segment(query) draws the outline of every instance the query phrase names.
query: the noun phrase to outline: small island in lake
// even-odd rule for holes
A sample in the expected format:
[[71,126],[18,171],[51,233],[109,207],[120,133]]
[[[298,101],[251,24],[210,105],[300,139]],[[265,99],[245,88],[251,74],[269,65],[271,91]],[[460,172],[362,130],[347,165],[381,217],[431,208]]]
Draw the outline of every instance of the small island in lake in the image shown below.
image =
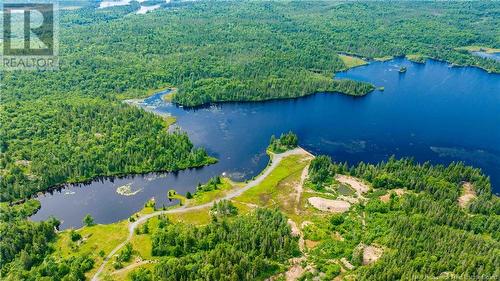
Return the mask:
[[132,190],[132,188],[131,184],[127,184],[125,185],[119,186],[116,190],[117,193],[124,196],[131,196],[135,195],[141,191],[143,189]]

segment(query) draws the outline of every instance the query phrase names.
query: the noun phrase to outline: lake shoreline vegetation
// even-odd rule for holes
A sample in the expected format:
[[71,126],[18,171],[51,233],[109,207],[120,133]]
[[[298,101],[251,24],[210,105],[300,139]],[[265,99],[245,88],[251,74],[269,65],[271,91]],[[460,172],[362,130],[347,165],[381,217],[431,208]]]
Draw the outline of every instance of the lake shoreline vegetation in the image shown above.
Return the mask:
[[287,132],[289,133],[285,133],[281,134],[279,138],[277,138],[273,135],[271,136],[269,145],[267,151],[271,153],[282,153],[288,150],[294,149],[294,148],[298,147],[298,138],[296,134],[292,132]]
[[[177,280],[198,271],[185,271],[184,266],[206,265],[218,260],[214,257],[220,254],[227,258],[236,255],[240,259],[227,261],[246,268],[248,259],[257,261],[267,269],[254,276],[251,267],[239,272],[239,280],[261,280],[273,276],[280,277],[291,268],[301,268],[298,277],[309,278],[320,276],[327,278],[355,276],[361,280],[374,280],[399,279],[410,274],[438,274],[442,269],[455,276],[470,277],[478,275],[494,277],[496,273],[491,268],[494,251],[498,251],[500,219],[500,200],[492,194],[488,179],[478,170],[456,162],[446,166],[414,163],[411,159],[391,159],[377,164],[360,164],[349,166],[321,155],[312,158],[306,154],[302,156],[289,156],[259,185],[231,200],[221,201],[209,208],[183,215],[161,215],[148,220],[136,228],[132,239],[106,267],[102,277],[106,280],[154,280],[155,276],[162,276],[168,280]],[[125,239],[127,232],[127,221],[106,225],[89,224],[77,230],[66,230],[51,238],[48,243],[57,243],[49,253],[49,261],[58,264],[72,260],[80,262],[81,266],[72,269],[67,273],[89,278],[95,273],[96,268],[109,251]],[[480,260],[487,266],[483,270],[467,265],[456,267],[442,259],[427,258],[419,261],[424,267],[415,263],[405,265],[399,264],[400,269],[396,270],[391,265],[400,261],[401,247],[406,251],[412,248],[414,235],[424,235],[429,230],[431,234],[425,236],[429,241],[425,245],[429,255],[458,255],[470,264]],[[347,175],[371,186],[359,196],[354,192],[340,193],[341,186],[331,188],[309,189],[308,180],[328,187],[337,181],[337,175]],[[356,200],[347,212],[328,214],[306,204],[314,196],[320,196],[326,200]],[[260,257],[261,246],[257,252],[245,246],[247,239],[256,239],[265,233],[272,236],[274,241],[285,241],[281,252],[272,250]],[[215,177],[200,188],[200,194],[213,192],[212,200],[225,194],[224,179]],[[463,182],[469,182],[478,196],[463,209],[457,201]],[[309,172],[299,202],[289,188],[299,182],[303,168]],[[146,203],[144,209],[130,218],[130,224],[142,216],[158,210],[153,201]],[[233,267],[227,265],[223,271],[213,273],[218,281],[232,275]],[[45,261],[32,269],[46,276],[49,262]],[[477,247],[461,249],[458,245],[462,243],[480,243]],[[208,202],[187,200],[183,205],[194,206]],[[374,260],[366,260],[369,250],[378,252]],[[432,250],[427,245],[445,243],[446,251],[440,246]],[[281,227],[278,235],[265,227]],[[233,230],[239,241],[230,242]],[[400,235],[403,226],[411,228],[404,234]],[[215,245],[206,240],[214,239],[213,234],[217,237]],[[260,245],[266,240],[250,240]],[[187,240],[190,246],[178,248]],[[252,223],[254,216],[258,216],[259,223]],[[124,275],[113,274],[123,269]],[[221,249],[217,243],[228,244]],[[301,225],[296,231],[291,225]],[[229,256],[224,251],[236,251]],[[230,231],[223,234],[215,234],[219,231]],[[112,231],[115,235],[103,235]],[[203,261],[196,259],[201,254]],[[35,200],[31,206],[36,209]],[[238,249],[245,253],[237,254]]]
[[[97,10],[97,1],[88,1],[77,9],[61,10],[61,71],[3,72],[0,113],[0,275],[4,280],[85,280],[90,278],[113,248],[125,240],[129,224],[127,220],[108,225],[95,225],[91,216],[85,218],[86,226],[78,230],[56,231],[60,223],[55,217],[38,223],[28,218],[40,208],[40,202],[31,198],[40,192],[105,175],[124,175],[157,171],[175,171],[212,164],[215,160],[202,148],[195,148],[184,131],[166,132],[172,121],[124,103],[126,99],[147,97],[156,89],[175,86],[177,90],[170,101],[188,107],[228,101],[238,102],[293,98],[326,91],[362,97],[375,89],[370,83],[335,79],[335,73],[362,64],[359,58],[382,60],[403,56],[421,63],[428,58],[447,62],[453,65],[478,67],[492,73],[500,73],[500,62],[472,55],[473,51],[497,52],[500,47],[497,34],[499,3],[494,1],[454,2],[426,1],[395,2],[390,5],[376,2],[339,3],[335,1],[272,2],[230,1],[161,4],[164,8],[145,15],[131,15],[141,6],[135,0],[128,5]],[[455,162],[447,166],[415,163],[410,159],[391,159],[378,164],[361,163],[351,166],[327,158],[295,155],[286,158],[262,183],[231,201],[215,205],[216,216],[210,214],[208,209],[185,214],[154,217],[144,223],[136,235],[117,254],[105,275],[107,279],[142,281],[161,279],[192,279],[208,276],[215,280],[251,280],[277,276],[282,279],[289,266],[300,270],[300,279],[347,277],[362,280],[393,280],[424,276],[435,278],[499,278],[500,200],[492,193],[489,178],[477,169]],[[281,152],[299,144],[290,133],[271,141],[272,150]],[[222,179],[199,201],[215,198],[229,187],[218,187],[226,181]],[[465,185],[472,187],[471,201],[459,204]],[[172,197],[185,205],[190,200],[172,192]],[[153,212],[156,208],[149,203],[142,212]]]
[[[345,69],[346,65],[335,52],[328,51],[323,41],[315,36],[332,36],[317,21],[311,25],[313,38],[304,49],[290,44],[290,51],[285,52],[276,50],[276,46],[267,44],[268,52],[262,52],[262,59],[247,60],[250,53],[229,53],[231,58],[238,58],[247,65],[229,63],[225,69],[221,64],[228,56],[221,49],[199,51],[202,46],[192,42],[213,42],[226,35],[215,33],[209,38],[202,37],[189,42],[199,55],[190,58],[182,56],[185,60],[180,71],[189,72],[192,76],[161,70],[147,70],[134,63],[134,71],[125,71],[124,61],[113,56],[108,29],[115,23],[123,25],[119,30],[125,35],[135,34],[131,27],[148,28],[153,20],[157,20],[156,13],[143,17],[126,18],[119,16],[131,7],[122,6],[96,11],[91,6],[72,11],[65,11],[62,20],[64,26],[61,38],[66,45],[79,44],[82,34],[92,34],[94,39],[90,45],[104,48],[104,53],[114,64],[115,77],[106,79],[107,83],[91,84],[111,75],[106,70],[110,65],[102,64],[102,57],[87,56],[87,50],[67,49],[62,50],[62,55],[71,65],[62,65],[62,71],[56,73],[50,72],[22,73],[18,72],[6,73],[2,77],[4,81],[2,115],[7,117],[2,122],[2,153],[6,154],[1,164],[3,175],[2,185],[10,194],[2,194],[2,200],[9,198],[21,199],[33,191],[20,190],[19,184],[28,178],[36,179],[42,168],[38,156],[21,149],[22,153],[13,153],[17,145],[30,146],[30,139],[20,133],[23,129],[32,132],[44,127],[37,115],[52,121],[51,127],[65,127],[76,129],[82,126],[78,121],[64,122],[59,116],[61,112],[73,111],[77,115],[82,111],[101,111],[103,120],[118,115],[125,122],[133,115],[144,123],[148,118],[117,105],[117,101],[129,97],[145,96],[149,89],[158,89],[172,84],[179,88],[172,100],[179,105],[194,106],[213,102],[236,101],[256,101],[303,96],[319,92],[340,92],[352,95],[363,95],[374,90],[373,85],[354,81],[332,79],[333,73]],[[287,31],[305,23],[303,10],[320,13],[305,3],[297,6],[280,3],[272,3],[267,6],[256,3],[235,4],[229,3],[215,7],[202,2],[178,11],[192,17],[208,9],[209,13],[204,12],[203,20],[211,21],[223,11],[228,11],[247,14],[263,21],[271,20],[273,29],[282,30],[276,39],[287,46],[291,38],[298,36],[297,40],[312,39],[306,33],[292,34]],[[58,183],[79,181],[98,175],[159,170],[149,163],[147,167],[122,169],[115,172],[97,172],[91,175],[63,177],[59,171],[39,187],[34,188],[39,191]],[[101,153],[106,150],[102,143],[107,136],[100,131],[98,122],[91,122],[94,135],[85,135],[86,145],[80,144],[87,154],[93,149]],[[376,10],[381,7],[372,3],[336,5],[331,8],[346,16],[345,8],[357,9],[361,13],[367,13],[368,6]],[[267,30],[270,26],[244,21],[246,27],[262,29],[260,40],[269,43]],[[396,56],[405,53],[418,53],[429,57],[447,60],[457,65],[465,62],[426,52],[399,51]],[[482,66],[489,70],[497,72],[498,62],[471,56],[467,59],[476,62],[488,62],[493,68]],[[75,17],[93,17],[99,14],[110,23],[97,16],[93,24],[83,25]],[[287,23],[272,15],[280,11],[287,11],[293,14]],[[83,83],[77,83],[67,74],[75,74],[75,69],[88,78]],[[236,46],[243,43],[249,30],[237,30]],[[361,54],[365,57],[381,57],[373,51],[365,53],[353,50],[345,50],[349,54]],[[131,73],[150,73],[150,78],[141,81],[135,77],[128,77]],[[56,130],[53,142],[67,142],[65,134]],[[451,3],[452,10],[434,3],[443,12],[453,12],[461,6]],[[40,150],[51,151],[50,143],[41,140]],[[157,13],[182,21],[167,10]],[[123,149],[127,145],[133,145],[131,140],[120,140],[124,144],[116,144]],[[220,54],[223,61],[219,61],[204,51]],[[102,71],[90,71],[99,61]],[[67,161],[68,156],[57,156],[56,161]],[[229,15],[221,19],[225,24],[232,19]],[[154,54],[159,52],[154,46],[147,45]],[[193,28],[192,22],[186,21],[185,28]],[[46,96],[53,97],[58,102],[46,101]],[[399,4],[407,8],[418,3]],[[179,61],[175,61],[174,66],[165,70],[178,68]],[[55,163],[42,169],[51,171]],[[112,114],[103,107],[110,107],[114,109]],[[222,68],[222,73],[208,62]],[[130,46],[122,45],[124,51],[129,50]],[[496,46],[494,42],[480,45]],[[20,110],[24,116],[14,115]],[[52,108],[42,113],[41,108]],[[225,71],[231,71],[232,77],[228,76]],[[329,8],[329,2],[321,3]],[[252,78],[250,73],[260,74]],[[131,57],[130,63],[138,61]],[[200,54],[206,56],[202,62]],[[98,170],[107,170],[103,166]],[[154,29],[161,34],[162,30]],[[133,131],[138,128],[127,128]],[[72,93],[71,97],[64,93]],[[77,169],[87,169],[81,166]]]
[[474,52],[483,51],[490,54],[496,53],[500,53],[500,48],[492,48],[484,46],[480,46],[475,45],[473,46],[460,47],[456,49],[458,50],[465,50],[470,52]]

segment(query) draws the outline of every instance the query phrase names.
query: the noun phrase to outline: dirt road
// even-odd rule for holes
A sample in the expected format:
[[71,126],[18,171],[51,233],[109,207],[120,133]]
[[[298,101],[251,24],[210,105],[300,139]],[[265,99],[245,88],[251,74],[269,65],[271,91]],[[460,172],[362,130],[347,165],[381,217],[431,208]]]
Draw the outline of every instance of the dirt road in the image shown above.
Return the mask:
[[116,253],[130,241],[134,234],[135,228],[144,222],[153,217],[166,214],[171,214],[182,213],[206,208],[212,206],[213,204],[222,200],[228,200],[233,198],[239,196],[249,189],[258,185],[276,168],[283,158],[291,155],[302,154],[310,155],[310,153],[299,147],[280,154],[273,154],[271,164],[259,175],[253,180],[249,182],[243,187],[227,194],[223,197],[204,204],[190,207],[184,206],[175,209],[158,211],[143,216],[129,224],[129,233],[126,240],[113,249],[105,258],[97,271],[92,278],[92,281],[99,281],[98,275],[101,273],[108,262]]

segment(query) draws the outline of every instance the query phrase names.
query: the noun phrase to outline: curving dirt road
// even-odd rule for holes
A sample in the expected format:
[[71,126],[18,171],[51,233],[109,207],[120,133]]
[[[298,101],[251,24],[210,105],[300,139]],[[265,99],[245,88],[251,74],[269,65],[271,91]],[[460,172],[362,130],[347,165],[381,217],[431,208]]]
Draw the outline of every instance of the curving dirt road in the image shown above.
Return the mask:
[[271,164],[267,166],[265,170],[253,180],[249,182],[243,187],[227,194],[223,197],[201,205],[191,206],[182,206],[176,209],[157,211],[143,216],[132,223],[129,224],[129,233],[126,240],[113,249],[104,259],[102,264],[92,278],[92,281],[97,281],[99,280],[98,276],[103,270],[105,266],[112,257],[123,247],[130,241],[134,233],[135,228],[147,220],[153,217],[165,214],[170,214],[181,213],[190,211],[203,209],[212,206],[213,204],[222,200],[229,200],[242,194],[249,189],[258,185],[275,169],[282,159],[288,156],[298,154],[303,154],[312,155],[302,148],[299,147],[279,154],[273,154]]

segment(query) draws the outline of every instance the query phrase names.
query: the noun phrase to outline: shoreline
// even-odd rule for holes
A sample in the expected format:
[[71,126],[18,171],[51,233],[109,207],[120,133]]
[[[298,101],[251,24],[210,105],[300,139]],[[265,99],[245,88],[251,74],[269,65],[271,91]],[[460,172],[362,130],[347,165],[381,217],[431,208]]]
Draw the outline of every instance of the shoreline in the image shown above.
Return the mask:
[[[185,168],[173,171],[163,170],[146,170],[134,172],[119,172],[111,174],[101,175],[97,175],[84,179],[62,183],[38,192],[29,197],[12,202],[6,202],[10,205],[16,205],[21,204],[30,199],[35,199],[40,196],[57,191],[61,191],[64,189],[84,185],[89,185],[96,180],[118,178],[122,178],[153,174],[153,175],[175,173],[185,170],[200,169],[213,163],[205,163],[205,164],[197,166]],[[273,98],[264,100],[246,101],[222,101],[191,107],[183,106],[184,109],[198,109],[230,103],[258,103],[271,102],[281,100],[296,100],[309,97],[314,95],[326,93],[330,94],[331,92],[316,92],[304,96],[281,98]],[[140,104],[146,99],[162,92],[166,92],[161,96],[162,101],[165,101],[163,97],[176,90],[176,87],[169,87],[161,89],[147,97],[134,99],[123,100],[126,104],[138,107],[143,109],[162,118],[175,116],[170,114],[163,114]],[[404,57],[396,57],[384,63],[387,63],[399,59],[409,60]],[[441,63],[445,63],[449,64],[449,62],[437,60],[433,58],[428,59]],[[354,98],[361,98],[365,96],[354,96],[342,94]],[[462,67],[476,67],[474,66],[459,66]],[[180,105],[173,103],[174,105],[179,107]],[[375,90],[381,91],[377,87]],[[410,63],[419,64],[414,62]]]
[[91,279],[92,281],[96,281],[100,280],[99,276],[104,269],[106,265],[121,248],[125,246],[125,244],[131,240],[134,235],[134,230],[140,225],[149,219],[153,217],[168,214],[175,214],[187,212],[195,210],[199,210],[213,206],[214,203],[224,200],[229,200],[239,196],[248,190],[258,185],[273,172],[281,161],[286,157],[299,154],[312,155],[308,151],[298,146],[297,147],[279,154],[271,154],[271,160],[269,165],[257,176],[242,187],[233,190],[221,198],[215,199],[209,202],[203,204],[191,206],[185,205],[166,210],[161,210],[148,214],[142,216],[133,222],[128,223],[128,234],[126,240],[121,243],[117,246],[106,256],[96,272],[94,274]]
[[[163,101],[169,102],[178,107],[190,110],[191,109],[201,109],[209,107],[213,105],[222,105],[228,103],[257,103],[280,100],[294,100],[318,94],[337,94],[354,97],[355,98],[360,97],[364,97],[380,88],[372,84],[375,88],[368,92],[358,95],[349,94],[338,91],[315,91],[303,95],[292,97],[273,97],[254,100],[231,100],[233,99],[225,100],[215,101],[194,105],[188,105],[176,103],[171,100],[166,100],[162,97]],[[387,63],[399,59],[403,59],[415,64],[423,65],[428,60],[446,64],[450,67],[461,68],[468,68],[466,67],[476,68],[484,71],[489,74],[500,74],[500,72],[491,71],[480,66],[474,65],[458,64],[442,59],[425,56],[425,62],[418,62],[411,60],[405,55],[392,56],[390,59],[384,60],[379,60],[376,58],[367,58],[356,54],[344,52],[338,52],[338,54],[346,55],[364,59],[368,63],[339,71],[333,73],[333,81],[343,79],[336,79],[334,74],[348,72],[349,70],[360,67],[365,67],[373,63]],[[178,88],[168,88],[168,90],[177,92]],[[162,91],[159,91],[149,96],[150,97]],[[357,82],[363,82],[356,80],[351,80]],[[149,97],[145,97],[142,101]]]
[[[174,174],[179,173],[185,171],[201,169],[207,166],[211,165],[216,163],[206,163],[202,165],[179,169],[174,171],[164,170],[149,170],[141,172],[137,172],[119,173],[107,175],[98,175],[85,180],[71,182],[67,182],[49,187],[49,188],[43,191],[39,191],[29,197],[24,198],[13,202],[6,202],[11,206],[18,205],[22,204],[28,200],[32,199],[36,199],[47,194],[51,194],[55,192],[61,192],[66,189],[74,187],[80,187],[90,185],[97,180],[101,181],[106,180],[116,179],[133,178],[137,176],[156,175]],[[210,157],[213,159],[216,161],[215,158]]]

